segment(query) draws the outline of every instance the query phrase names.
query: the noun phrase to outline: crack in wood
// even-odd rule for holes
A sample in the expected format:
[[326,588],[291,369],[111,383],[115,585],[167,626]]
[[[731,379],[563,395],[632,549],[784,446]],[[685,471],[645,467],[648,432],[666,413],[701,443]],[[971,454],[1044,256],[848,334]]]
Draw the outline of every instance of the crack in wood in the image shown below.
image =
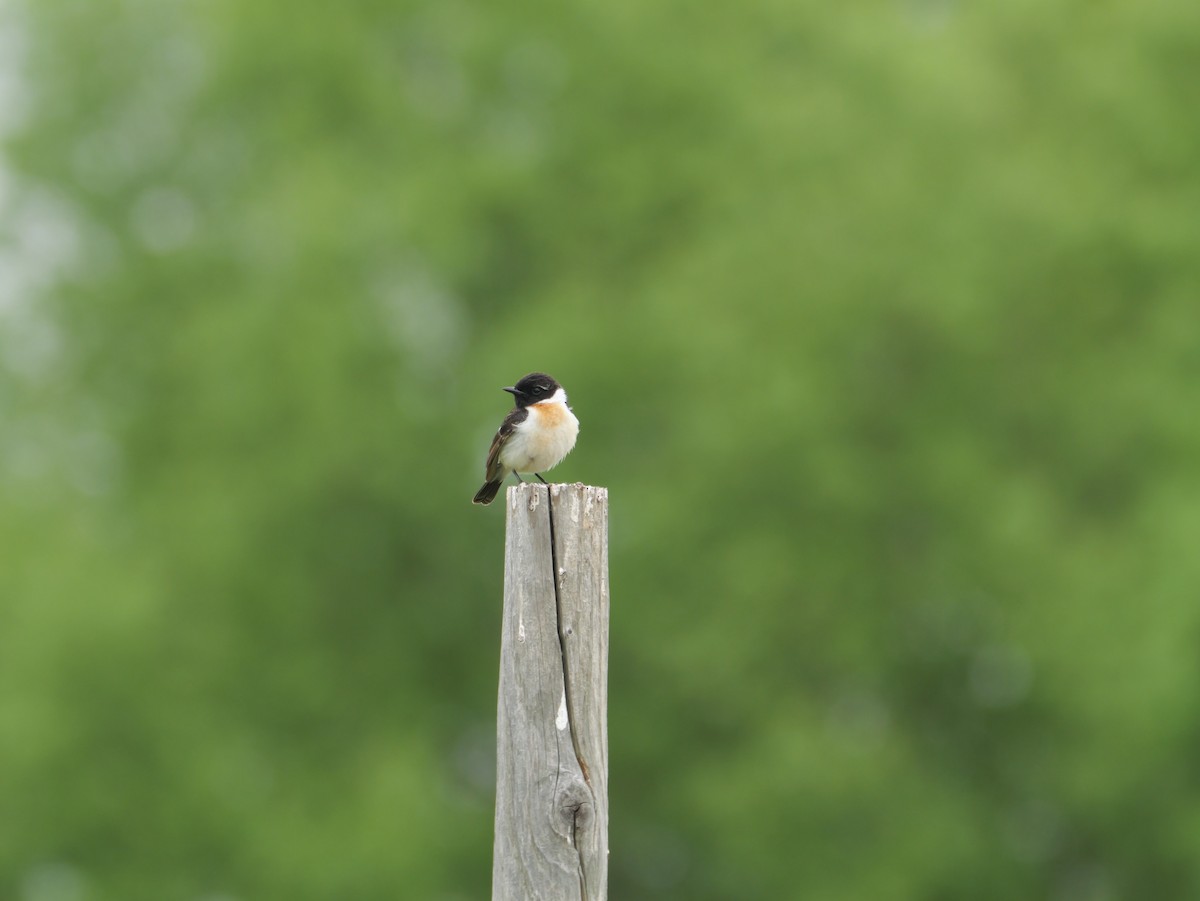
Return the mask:
[[[587,765],[581,753],[573,716],[573,705],[566,638],[564,631],[559,566],[557,557],[552,488],[546,485],[551,558],[556,616],[556,630],[559,640],[568,731],[576,760],[587,788],[591,790],[591,781]],[[581,900],[588,897],[586,890],[587,882],[585,859],[579,840],[580,820],[580,810],[584,802],[577,802],[573,807],[571,835],[572,843],[578,857],[578,862]]]

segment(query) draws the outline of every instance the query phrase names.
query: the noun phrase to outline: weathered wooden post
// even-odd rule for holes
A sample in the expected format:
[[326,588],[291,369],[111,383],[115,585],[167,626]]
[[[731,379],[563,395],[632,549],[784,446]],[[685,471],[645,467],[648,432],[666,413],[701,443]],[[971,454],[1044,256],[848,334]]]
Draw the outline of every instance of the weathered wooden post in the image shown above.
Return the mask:
[[608,489],[581,485],[524,483],[508,489],[503,616],[498,708],[496,809],[492,901],[562,901],[574,898],[597,901],[607,898],[608,817],[607,780],[607,675],[609,599],[607,548]]

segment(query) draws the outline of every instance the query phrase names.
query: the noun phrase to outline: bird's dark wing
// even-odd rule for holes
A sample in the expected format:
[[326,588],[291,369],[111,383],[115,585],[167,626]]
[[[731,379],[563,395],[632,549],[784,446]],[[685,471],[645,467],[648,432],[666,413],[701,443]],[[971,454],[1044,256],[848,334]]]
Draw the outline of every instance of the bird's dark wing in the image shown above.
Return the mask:
[[516,427],[528,417],[528,409],[521,407],[516,407],[509,412],[495,435],[488,454],[485,472],[485,478],[489,481],[505,476],[499,457],[501,448],[514,431]]

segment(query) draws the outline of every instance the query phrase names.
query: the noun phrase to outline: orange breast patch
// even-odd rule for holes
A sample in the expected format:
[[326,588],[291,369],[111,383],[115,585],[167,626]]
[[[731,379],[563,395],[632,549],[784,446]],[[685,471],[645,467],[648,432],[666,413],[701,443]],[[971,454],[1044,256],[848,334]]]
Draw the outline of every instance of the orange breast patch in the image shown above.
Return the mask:
[[565,409],[561,404],[544,402],[533,405],[538,419],[539,426],[546,429],[555,429],[565,421]]

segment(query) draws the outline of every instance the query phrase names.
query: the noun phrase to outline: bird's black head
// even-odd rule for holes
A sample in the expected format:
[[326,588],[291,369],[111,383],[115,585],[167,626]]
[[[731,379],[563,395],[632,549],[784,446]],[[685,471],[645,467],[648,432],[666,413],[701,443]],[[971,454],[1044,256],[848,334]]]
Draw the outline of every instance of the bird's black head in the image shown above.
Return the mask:
[[502,389],[513,394],[517,405],[523,407],[550,399],[560,387],[559,383],[549,375],[535,372],[527,375],[517,382],[515,386]]

